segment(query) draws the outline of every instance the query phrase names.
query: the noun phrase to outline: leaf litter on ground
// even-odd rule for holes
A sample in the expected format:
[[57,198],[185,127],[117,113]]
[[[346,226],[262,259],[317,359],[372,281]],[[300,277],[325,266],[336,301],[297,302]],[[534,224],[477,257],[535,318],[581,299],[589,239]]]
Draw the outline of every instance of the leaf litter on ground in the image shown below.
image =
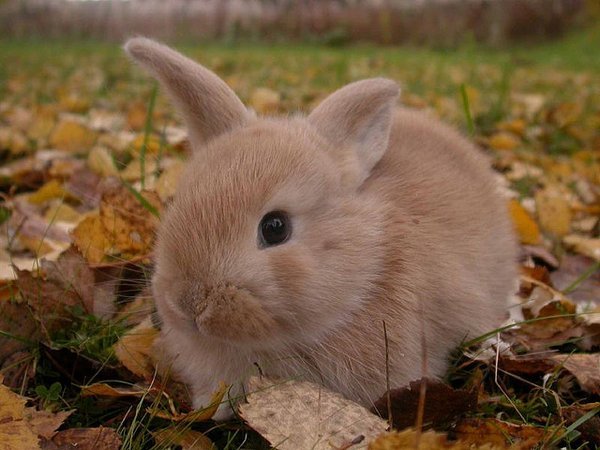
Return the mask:
[[[522,249],[520,286],[511,303],[507,324],[459,348],[444,382],[418,379],[409,386],[396,386],[376,404],[376,415],[321,388],[287,379],[267,389],[250,390],[240,412],[245,420],[217,426],[210,419],[221,402],[227,402],[227,385],[215,392],[210,406],[194,412],[186,387],[175,379],[162,355],[149,285],[154,234],[160,213],[173,195],[189,149],[186,134],[163,95],[113,50],[96,45],[84,54],[66,51],[41,65],[40,49],[30,48],[2,68],[0,88],[0,372],[5,377],[0,389],[0,414],[10,404],[1,420],[7,449],[11,440],[51,449],[74,444],[84,448],[166,448],[177,444],[183,448],[268,448],[267,440],[281,448],[303,448],[304,442],[338,448],[537,448],[555,445],[572,448],[598,443],[600,351],[600,109],[598,67],[572,69],[482,53],[478,60],[458,51],[452,58],[422,50],[360,49],[291,48],[282,53],[264,47],[236,49],[213,45],[191,53],[218,72],[258,114],[271,114],[310,109],[333,89],[348,81],[383,73],[404,83],[402,103],[425,110],[468,132],[492,159]],[[298,399],[299,388],[306,398],[318,394],[332,413],[327,419]],[[350,411],[361,411],[345,435],[337,425],[353,417]],[[389,409],[397,431],[385,432]]]

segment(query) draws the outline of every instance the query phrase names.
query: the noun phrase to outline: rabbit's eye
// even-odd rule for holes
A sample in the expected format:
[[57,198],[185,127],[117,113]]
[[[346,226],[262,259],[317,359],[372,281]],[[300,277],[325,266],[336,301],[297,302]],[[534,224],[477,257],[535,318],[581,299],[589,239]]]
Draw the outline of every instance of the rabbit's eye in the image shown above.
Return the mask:
[[266,214],[261,220],[259,227],[259,238],[260,244],[264,247],[277,245],[286,241],[291,235],[291,223],[287,214],[283,211],[273,211]]

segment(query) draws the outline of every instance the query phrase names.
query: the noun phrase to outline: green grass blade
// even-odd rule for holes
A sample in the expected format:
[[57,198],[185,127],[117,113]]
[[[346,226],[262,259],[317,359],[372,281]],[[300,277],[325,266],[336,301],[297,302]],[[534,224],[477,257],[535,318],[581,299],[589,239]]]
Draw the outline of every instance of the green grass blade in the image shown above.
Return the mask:
[[460,88],[462,100],[463,108],[464,111],[468,129],[470,135],[473,135],[475,131],[473,118],[472,116],[466,85],[463,83]]

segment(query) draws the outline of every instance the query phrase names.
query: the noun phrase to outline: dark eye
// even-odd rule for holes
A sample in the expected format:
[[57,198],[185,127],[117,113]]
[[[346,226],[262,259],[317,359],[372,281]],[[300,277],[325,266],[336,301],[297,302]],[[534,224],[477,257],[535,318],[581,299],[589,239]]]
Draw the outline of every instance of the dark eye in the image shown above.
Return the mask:
[[259,239],[262,246],[272,246],[280,244],[286,241],[290,237],[292,229],[290,220],[287,214],[283,211],[273,211],[266,214],[262,219],[259,226]]

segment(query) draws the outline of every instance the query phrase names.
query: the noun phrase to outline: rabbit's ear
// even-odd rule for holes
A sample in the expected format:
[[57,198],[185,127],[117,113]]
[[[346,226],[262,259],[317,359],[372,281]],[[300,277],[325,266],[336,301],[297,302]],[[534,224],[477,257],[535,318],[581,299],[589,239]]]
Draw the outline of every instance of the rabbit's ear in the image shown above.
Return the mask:
[[241,126],[247,121],[249,113],[235,93],[215,74],[197,63],[168,47],[150,39],[139,37],[128,40],[124,47],[125,51],[138,63],[159,80],[183,115],[189,130],[191,142],[195,144],[199,144],[237,127]]
[[333,143],[337,152],[346,152],[346,154],[336,155],[345,160],[355,160],[358,171],[355,183],[361,184],[369,175],[371,171],[384,154],[388,145],[394,109],[399,93],[399,87],[394,81],[382,78],[373,78],[352,83],[335,92],[325,99],[308,117],[309,122]]

